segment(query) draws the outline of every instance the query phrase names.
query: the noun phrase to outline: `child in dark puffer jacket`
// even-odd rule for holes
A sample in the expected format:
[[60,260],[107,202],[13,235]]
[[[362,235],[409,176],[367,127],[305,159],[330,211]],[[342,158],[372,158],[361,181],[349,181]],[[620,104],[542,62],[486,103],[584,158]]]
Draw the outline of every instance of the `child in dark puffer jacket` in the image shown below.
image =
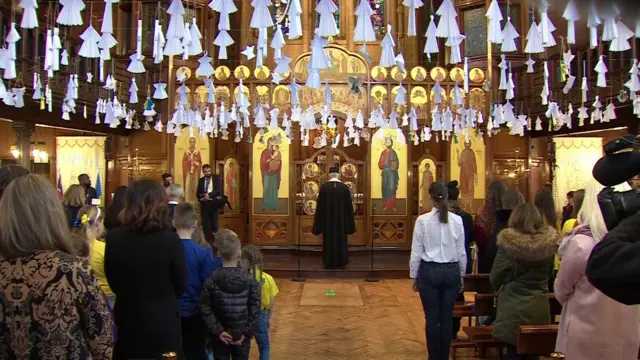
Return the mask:
[[200,299],[201,314],[206,325],[208,334],[212,339],[211,343],[215,359],[226,360],[247,360],[249,356],[250,345],[260,309],[261,297],[259,283],[249,274],[237,266],[241,253],[241,244],[239,238],[232,230],[222,229],[216,233],[216,243],[223,262],[223,267],[215,271],[205,282]]

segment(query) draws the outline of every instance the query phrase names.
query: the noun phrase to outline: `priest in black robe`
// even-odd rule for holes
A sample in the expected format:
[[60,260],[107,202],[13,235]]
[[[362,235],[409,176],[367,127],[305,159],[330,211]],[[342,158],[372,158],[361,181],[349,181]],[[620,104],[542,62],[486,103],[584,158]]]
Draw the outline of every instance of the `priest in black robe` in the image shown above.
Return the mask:
[[323,234],[323,261],[325,269],[344,269],[347,265],[349,260],[348,247],[348,235],[355,234],[355,222],[353,212],[353,205],[349,187],[339,180],[339,170],[337,166],[330,168],[329,180],[322,185],[319,191],[312,234],[318,235]]

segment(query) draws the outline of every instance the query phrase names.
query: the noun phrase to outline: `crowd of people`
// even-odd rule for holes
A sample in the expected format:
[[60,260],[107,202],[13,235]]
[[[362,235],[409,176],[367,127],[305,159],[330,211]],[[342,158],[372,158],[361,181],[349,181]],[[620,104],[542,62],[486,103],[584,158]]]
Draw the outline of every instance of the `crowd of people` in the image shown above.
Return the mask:
[[[556,210],[552,192],[547,188],[537,191],[533,203],[526,203],[521,193],[507,187],[502,181],[492,181],[488,187],[484,207],[479,210],[473,223],[469,224],[471,216],[459,208],[457,182],[430,184],[429,193],[433,206],[431,211],[418,217],[414,229],[410,265],[410,275],[414,280],[414,290],[419,292],[425,313],[427,347],[430,359],[439,360],[449,359],[450,346],[460,327],[460,319],[453,318],[454,303],[463,299],[463,275],[471,271],[472,265],[480,273],[490,274],[490,280],[497,297],[493,316],[478,319],[481,324],[494,326],[493,338],[507,345],[508,360],[526,360],[538,358],[518,355],[517,341],[520,325],[548,325],[553,321],[550,311],[549,298],[551,293],[563,307],[555,349],[570,359],[636,359],[640,343],[640,308],[615,301],[598,290],[587,279],[585,271],[590,252],[608,232],[598,202],[598,195],[603,187],[592,178],[586,188],[570,192],[560,217]],[[477,249],[474,264],[470,265],[472,248]]]
[[262,360],[269,359],[269,324],[278,289],[273,278],[262,270],[262,256],[258,248],[250,245],[243,248],[237,235],[232,230],[222,229],[215,234],[215,243],[207,241],[197,217],[195,204],[182,201],[182,188],[165,175],[162,182],[145,179],[117,188],[106,211],[96,205],[96,194],[86,173],[79,177],[79,184],[71,185],[60,200],[51,182],[18,166],[0,168],[0,359],[159,359],[167,355],[182,359],[248,359],[251,339],[255,337]]

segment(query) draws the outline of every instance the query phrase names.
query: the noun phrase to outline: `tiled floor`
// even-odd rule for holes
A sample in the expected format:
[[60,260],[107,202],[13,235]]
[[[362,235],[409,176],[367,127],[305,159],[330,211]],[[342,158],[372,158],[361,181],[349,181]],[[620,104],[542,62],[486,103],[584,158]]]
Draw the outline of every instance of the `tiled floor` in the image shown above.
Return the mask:
[[[271,360],[332,360],[336,359],[363,360],[403,360],[427,358],[424,334],[424,316],[418,294],[413,292],[410,280],[385,280],[375,283],[368,283],[361,280],[309,280],[305,283],[296,283],[287,279],[277,281],[280,292],[276,298],[270,333],[271,337]],[[458,351],[458,359],[465,360],[475,359],[473,350],[463,349]],[[252,346],[251,359],[258,359],[258,350],[255,342]]]

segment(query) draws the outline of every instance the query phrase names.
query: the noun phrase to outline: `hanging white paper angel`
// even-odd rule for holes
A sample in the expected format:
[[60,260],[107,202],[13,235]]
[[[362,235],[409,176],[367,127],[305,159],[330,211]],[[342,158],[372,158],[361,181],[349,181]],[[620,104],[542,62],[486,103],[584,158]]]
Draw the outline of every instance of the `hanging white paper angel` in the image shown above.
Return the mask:
[[527,43],[525,47],[524,52],[530,54],[536,54],[543,53],[544,49],[541,34],[539,30],[538,25],[533,20],[532,22],[526,38],[527,39]]
[[380,59],[379,65],[383,67],[390,67],[396,65],[395,56],[396,58],[394,51],[395,43],[393,39],[391,26],[389,23],[387,26],[387,31],[380,45],[382,49]]
[[604,61],[604,55],[600,55],[599,60],[596,65],[594,69],[594,71],[598,73],[597,80],[597,87],[607,87],[606,80],[606,74],[608,71],[607,67]]
[[282,48],[286,45],[284,37],[282,30],[281,24],[277,24],[272,40],[270,44],[270,47],[274,49],[274,54],[273,56],[274,60],[279,60],[282,56]]
[[598,32],[597,27],[601,24],[601,20],[596,6],[595,1],[591,1],[589,7],[587,22],[587,26],[590,32],[590,48],[593,49],[597,47],[598,43]]
[[622,21],[618,21],[615,26],[617,30],[617,37],[611,41],[610,48],[609,46],[609,51],[616,52],[621,52],[626,51],[632,49],[628,41],[635,35]]
[[499,5],[497,0],[491,0],[490,4],[485,15],[488,20],[488,36],[487,40],[492,43],[501,44],[503,40],[503,36],[500,25],[503,18]]
[[160,82],[153,84],[153,85],[155,89],[153,96],[152,95],[153,99],[161,100],[169,98],[168,97],[168,93],[167,95],[166,88],[167,84],[165,83]]
[[[407,36],[416,36],[416,9],[420,8],[424,5],[422,0],[404,0],[403,5],[408,8],[409,14],[408,25]],[[363,2],[365,1],[361,1],[361,3]]]
[[360,0],[360,1],[354,12],[356,17],[356,24],[354,30],[353,37],[353,41],[360,42],[372,42],[376,40],[376,36],[371,18],[374,13],[373,9],[372,9],[368,0]]
[[319,14],[318,27],[318,34],[324,37],[337,36],[339,32],[334,14],[340,10],[332,0],[320,0],[314,10]]
[[534,71],[533,65],[535,64],[535,61],[529,56],[525,63],[527,66],[527,68],[526,72],[529,73],[533,73]]
[[19,7],[23,9],[22,13],[22,17],[20,27],[26,29],[31,29],[38,28],[39,24],[38,22],[37,9],[38,7],[37,0],[20,0]]
[[423,52],[427,54],[428,60],[431,61],[431,54],[435,53],[439,53],[438,39],[436,35],[437,27],[434,20],[434,16],[431,14],[429,24],[425,35],[426,37],[425,46]]
[[515,39],[517,39],[520,35],[516,29],[513,25],[511,21],[511,17],[509,16],[502,31],[502,39],[501,52],[512,52],[517,51],[517,47]]
[[208,56],[206,52],[204,52],[203,56],[198,59],[199,65],[197,69],[196,70],[196,77],[208,77],[213,75],[214,74],[214,70],[212,65],[211,64],[212,58]]
[[632,92],[634,93],[640,91],[640,79],[638,75],[639,74],[638,61],[639,60],[635,59],[634,58],[632,66],[629,72],[630,76],[630,79],[623,85],[626,87]]
[[288,19],[289,17],[289,28],[288,39],[296,39],[302,36],[303,32],[301,19],[302,11],[300,0],[289,0]]
[[575,0],[569,0],[569,1],[565,9],[562,17],[567,21],[567,43],[571,45],[576,44],[575,35],[575,22],[581,19],[576,5]]
[[60,0],[59,2],[62,7],[58,15],[56,22],[59,24],[69,26],[82,26],[83,24],[82,16],[81,12],[85,9],[85,3],[81,0]]

